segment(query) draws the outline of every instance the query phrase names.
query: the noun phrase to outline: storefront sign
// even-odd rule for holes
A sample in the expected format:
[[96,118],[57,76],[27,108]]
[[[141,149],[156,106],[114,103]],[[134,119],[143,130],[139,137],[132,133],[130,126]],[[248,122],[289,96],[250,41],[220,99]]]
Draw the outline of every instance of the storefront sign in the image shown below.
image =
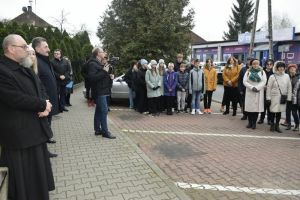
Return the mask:
[[[284,28],[286,29],[274,30],[273,31],[273,41],[286,41],[293,40],[294,38],[295,28]],[[260,43],[267,42],[269,41],[268,36],[268,31],[261,31],[255,33],[255,43]],[[238,37],[238,43],[241,44],[249,44],[251,40],[251,33],[245,32],[247,33],[239,34]]]
[[222,50],[223,53],[243,53],[248,52],[249,48],[247,44],[247,46],[243,45],[244,46],[233,46],[223,47]]
[[218,52],[218,49],[216,48],[204,48],[202,49],[195,49],[195,53],[198,54],[203,54],[204,53],[209,54],[213,54]]

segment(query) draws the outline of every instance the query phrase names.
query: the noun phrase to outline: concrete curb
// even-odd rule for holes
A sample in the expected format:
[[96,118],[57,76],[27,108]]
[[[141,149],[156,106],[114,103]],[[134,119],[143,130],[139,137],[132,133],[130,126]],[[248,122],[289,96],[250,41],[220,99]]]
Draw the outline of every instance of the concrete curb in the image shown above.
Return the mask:
[[81,83],[74,84],[73,89],[76,89],[84,85],[84,82],[79,82]]
[[134,149],[148,165],[166,184],[176,195],[179,199],[184,200],[191,200],[191,198],[187,195],[180,189],[175,185],[174,181],[173,181],[154,163],[138,146],[124,133],[109,119],[108,118],[109,126],[114,126],[114,129],[118,130],[118,131],[125,139]]

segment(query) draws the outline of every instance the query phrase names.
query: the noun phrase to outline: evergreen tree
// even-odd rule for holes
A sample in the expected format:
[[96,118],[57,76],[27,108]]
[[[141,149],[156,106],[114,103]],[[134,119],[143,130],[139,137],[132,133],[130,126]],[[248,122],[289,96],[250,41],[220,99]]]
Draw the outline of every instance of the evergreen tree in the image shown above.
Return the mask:
[[254,4],[252,0],[237,0],[237,5],[233,4],[232,12],[232,16],[230,16],[230,20],[227,22],[228,26],[229,29],[227,33],[225,31],[224,34],[223,39],[226,40],[236,40],[238,39],[238,35],[239,33],[250,32],[252,28],[253,20],[254,8]]
[[112,55],[121,57],[121,62],[122,66],[127,66],[130,60],[143,58],[150,59],[158,59],[163,58],[169,61],[174,61],[177,52],[182,52],[186,55],[188,53],[190,40],[189,34],[193,26],[193,20],[194,12],[192,9],[188,11],[186,16],[183,15],[185,7],[189,4],[189,0],[173,0],[169,1],[145,0],[113,0],[110,7],[105,13],[100,22],[97,34],[103,44],[103,47]]
[[74,39],[76,39],[80,44],[82,46],[86,44],[91,44],[88,33],[86,32],[88,31],[81,31],[77,33],[74,37]]

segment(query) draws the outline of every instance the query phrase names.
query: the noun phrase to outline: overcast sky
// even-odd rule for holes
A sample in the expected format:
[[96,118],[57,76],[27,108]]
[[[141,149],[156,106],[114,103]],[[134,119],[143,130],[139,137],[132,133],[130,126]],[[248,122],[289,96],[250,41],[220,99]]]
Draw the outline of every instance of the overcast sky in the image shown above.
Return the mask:
[[[68,24],[66,26],[67,31],[72,33],[78,31],[83,24],[85,24],[90,34],[93,45],[99,44],[99,39],[95,36],[100,18],[112,0],[89,0],[81,1],[59,0],[53,0],[49,1],[43,0],[36,0],[36,5],[34,0],[33,1],[33,11],[38,15],[49,23],[55,26],[59,26],[55,22],[54,18],[59,18],[61,11],[64,10],[67,15]],[[193,31],[204,39],[208,41],[222,40],[223,31],[228,31],[227,22],[231,13],[232,4],[236,2],[236,0],[190,0],[190,7],[195,9],[195,17],[194,21],[195,25]],[[293,25],[296,26],[296,31],[300,33],[300,19],[299,0],[272,0],[273,8],[273,14],[280,15],[287,15],[291,20]],[[22,13],[22,6],[29,6],[29,0],[0,0],[0,20],[4,18],[7,19],[11,19]],[[267,20],[267,0],[261,0],[260,3],[257,28],[261,27]]]

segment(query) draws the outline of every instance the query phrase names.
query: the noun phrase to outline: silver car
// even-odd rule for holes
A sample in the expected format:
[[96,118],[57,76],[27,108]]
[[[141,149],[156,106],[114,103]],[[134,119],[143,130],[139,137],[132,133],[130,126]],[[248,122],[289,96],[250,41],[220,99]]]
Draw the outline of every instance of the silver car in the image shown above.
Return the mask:
[[111,92],[111,98],[114,99],[128,99],[129,97],[129,89],[127,84],[124,80],[124,78],[125,74],[121,74],[123,75],[117,77],[113,80],[113,84]]
[[214,66],[217,72],[218,84],[222,84],[223,82],[222,73],[225,67],[226,63],[227,62],[214,62]]

